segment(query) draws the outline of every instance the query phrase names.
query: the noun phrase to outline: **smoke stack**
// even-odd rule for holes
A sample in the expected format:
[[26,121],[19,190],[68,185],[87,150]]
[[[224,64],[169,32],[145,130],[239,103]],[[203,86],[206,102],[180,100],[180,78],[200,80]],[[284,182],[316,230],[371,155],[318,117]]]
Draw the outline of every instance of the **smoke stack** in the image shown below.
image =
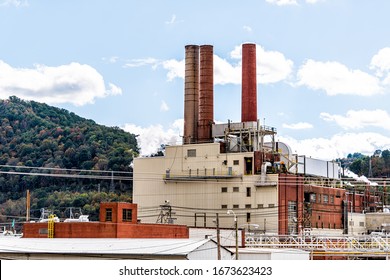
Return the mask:
[[201,143],[212,142],[212,125],[214,120],[213,111],[213,69],[213,45],[201,45],[200,48],[200,67],[199,90],[199,110],[198,133],[198,141]]
[[183,144],[187,144],[196,143],[198,138],[197,133],[197,129],[199,109],[199,46],[195,45],[186,45],[185,48],[185,68],[184,111],[184,127]]
[[257,121],[257,91],[256,68],[256,45],[251,43],[247,43],[242,45],[242,107],[241,111],[242,115],[241,118],[241,122]]

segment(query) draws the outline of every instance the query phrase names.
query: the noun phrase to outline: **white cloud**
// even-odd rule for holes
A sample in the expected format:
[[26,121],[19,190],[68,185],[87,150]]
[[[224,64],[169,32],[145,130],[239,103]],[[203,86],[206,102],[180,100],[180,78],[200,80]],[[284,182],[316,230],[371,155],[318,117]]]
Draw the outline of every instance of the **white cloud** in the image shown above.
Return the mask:
[[379,50],[377,54],[375,54],[371,60],[370,67],[370,69],[376,70],[378,76],[381,76],[386,72],[390,70],[390,48],[388,47],[380,50]]
[[[296,0],[266,0],[266,2],[280,6],[294,5],[298,5],[298,1]],[[306,3],[310,4],[314,4],[325,1],[326,0],[305,0]]]
[[299,140],[286,136],[288,137],[279,136],[278,139],[287,144],[292,148],[293,153],[297,153],[300,155],[304,155],[319,159],[330,160],[346,157],[349,153],[358,152],[368,155],[372,155],[376,149],[388,149],[390,145],[390,138],[377,133],[347,133],[343,134],[338,134],[328,139],[326,138],[315,138]]
[[109,83],[109,89],[107,91],[108,94],[111,95],[121,95],[122,93],[122,89],[114,84],[113,83]]
[[119,58],[118,56],[113,56],[109,57],[103,57],[102,60],[107,62],[110,63],[114,64],[114,63],[118,62]]
[[384,90],[380,83],[380,80],[374,76],[359,70],[350,70],[344,65],[338,62],[320,62],[309,59],[305,64],[301,66],[297,74],[298,80],[298,85],[307,87],[314,90],[324,90],[327,94],[332,96],[341,94],[350,95],[371,96],[377,94],[382,94]]
[[367,127],[377,127],[385,129],[390,131],[390,115],[386,111],[377,109],[379,110],[358,110],[360,111],[351,110],[347,112],[346,116],[338,115],[332,115],[328,113],[321,113],[320,117],[326,121],[330,122],[334,122],[340,126],[344,129],[348,130],[349,129],[359,129]]
[[273,4],[275,4],[279,6],[290,5],[298,5],[297,1],[295,0],[266,0],[266,2]]
[[214,55],[214,83],[217,84],[223,85],[228,84],[240,84],[241,82],[241,65],[237,66],[238,65],[233,65],[230,63],[225,59],[223,59],[216,55]]
[[251,27],[246,25],[244,26],[243,27],[243,28],[246,32],[251,33],[253,31]]
[[8,6],[21,7],[25,7],[29,6],[28,1],[26,0],[25,1],[19,0],[0,0],[0,7]]
[[169,111],[170,108],[169,107],[165,101],[163,100],[161,103],[160,107],[160,111],[164,112]]
[[282,126],[285,128],[294,130],[298,130],[309,129],[313,128],[313,125],[309,123],[305,122],[297,122],[299,123],[291,124],[283,124]]
[[174,14],[170,17],[172,18],[168,21],[165,21],[165,24],[168,25],[174,25],[181,22],[185,22],[182,20],[178,20],[176,15]]
[[144,127],[138,126],[134,124],[127,124],[122,127],[125,131],[139,135],[138,139],[138,143],[140,148],[140,154],[143,156],[147,156],[157,152],[161,145],[162,144],[175,145],[183,143],[182,142],[181,136],[183,131],[184,119],[178,119],[167,128],[164,128],[161,124],[153,125],[148,127]]
[[177,77],[182,78],[184,78],[185,66],[185,61],[183,60],[179,61],[172,59],[171,60],[167,60],[162,63],[164,69],[168,70],[167,77],[169,82],[173,80]]
[[315,4],[320,2],[324,2],[326,0],[305,0],[306,3],[311,4]]
[[133,59],[124,65],[125,68],[129,68],[140,67],[145,66],[152,65],[152,68],[156,68],[160,63],[160,61],[154,58],[148,57],[150,58],[137,59]]
[[43,65],[37,65],[33,68],[14,68],[0,60],[0,98],[7,98],[14,95],[26,100],[34,100],[51,104],[71,103],[77,106],[81,106],[89,103],[93,103],[96,98],[102,98],[111,95],[117,95],[123,93],[120,88],[110,82],[108,90],[106,88],[103,77],[92,67],[88,65],[76,63],[72,63],[55,67],[51,67]]

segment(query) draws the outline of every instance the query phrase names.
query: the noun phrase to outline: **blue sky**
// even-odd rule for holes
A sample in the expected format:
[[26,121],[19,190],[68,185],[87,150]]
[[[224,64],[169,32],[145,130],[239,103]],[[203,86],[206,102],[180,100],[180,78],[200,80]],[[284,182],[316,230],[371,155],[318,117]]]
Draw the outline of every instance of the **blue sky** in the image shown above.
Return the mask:
[[210,44],[214,46],[214,117],[217,122],[240,121],[241,76],[241,43],[252,42],[257,44],[258,117],[264,124],[278,128],[277,139],[290,145],[294,152],[317,158],[332,159],[356,152],[371,154],[377,149],[390,149],[390,44],[390,0],[251,0],[247,1],[215,0],[211,1],[107,0],[0,0],[0,98],[5,99],[12,95],[28,100],[34,100],[70,110],[81,116],[105,125],[121,127],[138,135],[143,154],[153,153],[160,144],[178,142],[183,129],[184,71],[184,47],[188,44]]

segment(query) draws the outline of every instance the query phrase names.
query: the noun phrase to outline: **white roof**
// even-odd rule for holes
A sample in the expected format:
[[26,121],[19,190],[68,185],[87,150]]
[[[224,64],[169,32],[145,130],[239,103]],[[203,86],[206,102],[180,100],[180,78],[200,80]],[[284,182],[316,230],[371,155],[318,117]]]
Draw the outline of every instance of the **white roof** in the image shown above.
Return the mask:
[[47,238],[0,238],[0,253],[51,253],[74,254],[111,254],[136,255],[140,254],[145,255],[178,255],[185,256],[207,243],[214,241],[207,239],[131,239],[99,238],[55,238],[51,239]]

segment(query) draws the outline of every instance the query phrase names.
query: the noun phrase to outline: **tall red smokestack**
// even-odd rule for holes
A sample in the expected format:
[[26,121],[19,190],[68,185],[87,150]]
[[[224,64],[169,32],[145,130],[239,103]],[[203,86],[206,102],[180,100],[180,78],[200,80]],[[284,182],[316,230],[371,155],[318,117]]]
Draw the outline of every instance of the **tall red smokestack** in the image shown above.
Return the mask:
[[256,67],[256,45],[251,43],[247,43],[242,45],[242,108],[241,114],[242,112],[241,122],[257,121],[257,90]]
[[212,142],[212,125],[214,120],[213,111],[213,50],[213,46],[209,45],[201,45],[200,48],[200,67],[199,90],[199,110],[198,133],[198,142],[203,143],[208,142]]
[[183,144],[187,144],[196,143],[198,139],[197,132],[198,117],[199,111],[198,107],[199,101],[199,46],[195,45],[186,45],[185,48],[185,68],[184,111],[184,127]]

